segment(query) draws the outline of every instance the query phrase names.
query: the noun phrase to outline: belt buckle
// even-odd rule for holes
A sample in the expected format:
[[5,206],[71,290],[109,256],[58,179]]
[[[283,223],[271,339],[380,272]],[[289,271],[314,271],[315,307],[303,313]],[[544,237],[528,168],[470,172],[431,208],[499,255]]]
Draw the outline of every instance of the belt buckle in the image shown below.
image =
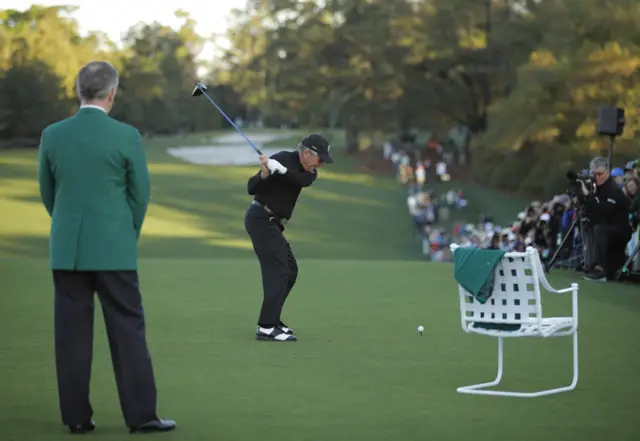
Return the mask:
[[269,214],[269,219],[271,220],[275,220],[279,223],[283,225],[287,224],[288,219],[279,216],[271,209],[265,204],[261,204],[260,206]]

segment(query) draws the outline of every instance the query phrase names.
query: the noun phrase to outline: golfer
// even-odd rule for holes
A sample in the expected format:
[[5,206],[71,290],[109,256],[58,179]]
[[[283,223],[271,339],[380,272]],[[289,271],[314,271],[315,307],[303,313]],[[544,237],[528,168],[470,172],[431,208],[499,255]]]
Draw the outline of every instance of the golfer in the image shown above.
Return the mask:
[[296,281],[298,273],[298,267],[289,243],[283,235],[286,223],[291,217],[302,188],[311,186],[317,176],[317,169],[333,162],[328,141],[320,134],[310,134],[299,142],[297,151],[280,151],[269,158],[265,155],[260,156],[261,167],[259,172],[248,180],[248,193],[255,197],[245,215],[245,228],[250,237],[261,267],[263,291],[263,300],[256,332],[257,340],[276,341],[298,341],[292,330],[281,321],[281,314],[284,304]]

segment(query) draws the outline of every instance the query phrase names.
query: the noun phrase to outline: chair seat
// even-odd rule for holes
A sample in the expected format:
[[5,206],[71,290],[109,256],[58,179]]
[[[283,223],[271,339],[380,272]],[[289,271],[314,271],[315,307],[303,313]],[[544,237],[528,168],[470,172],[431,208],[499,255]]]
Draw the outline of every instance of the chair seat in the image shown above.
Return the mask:
[[472,322],[468,324],[468,330],[475,333],[489,336],[500,337],[548,337],[553,336],[558,333],[573,327],[575,320],[571,317],[555,317],[553,318],[543,318],[541,327],[538,326],[538,322],[533,320],[528,323],[517,323],[521,327],[516,330],[487,329],[475,326],[477,322]]

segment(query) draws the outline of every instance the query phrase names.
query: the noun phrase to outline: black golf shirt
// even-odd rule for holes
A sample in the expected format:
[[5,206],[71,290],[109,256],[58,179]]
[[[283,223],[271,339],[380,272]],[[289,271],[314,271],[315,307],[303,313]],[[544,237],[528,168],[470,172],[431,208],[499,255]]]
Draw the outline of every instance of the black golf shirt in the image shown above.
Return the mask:
[[290,219],[299,195],[302,188],[310,186],[315,180],[317,176],[317,172],[308,172],[304,170],[300,161],[297,151],[281,151],[269,157],[277,161],[287,168],[287,172],[283,175],[276,173],[271,174],[267,179],[261,179],[261,172],[259,172],[248,180],[248,193],[255,196],[254,200],[266,206],[273,211],[276,215],[286,219]]

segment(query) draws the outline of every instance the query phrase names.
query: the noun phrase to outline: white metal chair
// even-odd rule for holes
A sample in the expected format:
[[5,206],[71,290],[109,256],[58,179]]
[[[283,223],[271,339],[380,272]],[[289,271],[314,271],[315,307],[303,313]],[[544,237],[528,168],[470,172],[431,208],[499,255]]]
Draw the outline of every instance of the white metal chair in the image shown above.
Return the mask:
[[[573,282],[569,288],[558,290],[551,287],[545,276],[537,250],[529,246],[525,252],[511,252],[506,254],[496,268],[493,292],[490,298],[483,304],[476,300],[473,295],[459,285],[461,320],[462,327],[465,332],[497,337],[498,341],[498,371],[495,381],[466,386],[456,389],[459,393],[521,397],[536,397],[568,391],[575,389],[578,381],[578,284]],[[487,388],[499,385],[503,372],[503,339],[522,337],[545,337],[573,336],[573,379],[570,385],[558,388],[532,392],[520,392],[489,390]],[[572,292],[572,317],[543,317],[540,289],[540,284],[549,292],[559,294]],[[482,327],[477,327],[478,323],[509,325],[520,325],[518,330],[486,329]],[[453,253],[460,246],[453,244],[449,247]]]

